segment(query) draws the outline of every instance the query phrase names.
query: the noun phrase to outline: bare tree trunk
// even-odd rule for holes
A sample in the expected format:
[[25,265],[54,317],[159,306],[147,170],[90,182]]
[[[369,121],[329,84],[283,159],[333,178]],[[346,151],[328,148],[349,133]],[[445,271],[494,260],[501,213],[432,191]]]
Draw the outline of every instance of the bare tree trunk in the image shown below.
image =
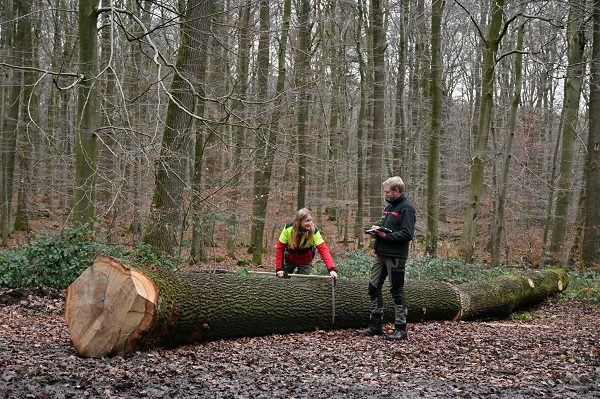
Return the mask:
[[[14,178],[17,147],[17,138],[20,102],[20,92],[22,88],[23,76],[22,70],[13,70],[12,83],[8,88],[6,102],[2,106],[7,105],[7,110],[4,111],[4,120],[0,121],[2,125],[1,137],[2,141],[1,154],[1,177],[0,184],[1,192],[0,215],[0,225],[2,236],[2,245],[6,246],[12,230],[13,196],[14,192]],[[21,46],[24,34],[23,25],[16,22],[21,19],[19,1],[16,5],[10,2],[5,9],[6,14],[5,18],[9,27],[5,35],[5,45],[2,50],[8,62],[14,62],[17,66],[21,61]]]
[[[206,259],[205,244],[207,226],[213,227],[212,223],[206,223],[203,218],[204,199],[202,193],[204,174],[204,162],[206,154],[205,150],[210,138],[213,134],[210,124],[204,120],[196,121],[196,127],[194,143],[194,158],[193,171],[191,179],[191,193],[190,214],[192,230],[191,247],[189,263],[194,264]],[[197,103],[196,112],[200,118],[205,118],[206,102],[204,99],[206,95],[207,68],[209,63],[209,53],[207,49],[206,54],[202,59],[197,71],[197,77],[199,81],[198,89],[199,99]],[[211,42],[209,32],[204,32],[207,37],[203,40],[207,43]],[[210,48],[210,45],[206,44],[206,49]]]
[[98,107],[99,101],[97,76],[98,78],[98,39],[97,35],[98,13],[98,2],[90,0],[80,0],[79,5],[79,72],[82,76],[78,92],[78,104],[77,123],[75,140],[76,170],[74,204],[74,224],[87,224],[92,222],[95,216],[96,198],[97,160],[96,143],[97,131],[99,124],[99,117]]
[[239,201],[241,197],[241,187],[243,168],[244,162],[242,158],[242,147],[245,146],[245,132],[244,121],[246,106],[245,104],[248,87],[248,76],[250,57],[250,45],[249,28],[251,12],[251,1],[245,0],[241,3],[238,25],[238,47],[237,68],[238,74],[236,88],[237,100],[232,104],[233,108],[240,119],[234,128],[233,147],[230,170],[234,171],[230,183],[231,189],[230,200],[231,202],[230,213],[228,220],[227,249],[227,255],[232,259],[237,258],[235,253],[238,225],[238,217]]
[[310,70],[311,32],[310,10],[311,6],[309,0],[300,0],[298,11],[298,48],[296,52],[295,63],[295,83],[298,94],[297,116],[296,117],[297,124],[296,128],[298,155],[297,208],[301,208],[305,207],[307,178],[307,128],[309,109],[309,102],[310,94],[308,86]]
[[[142,194],[144,191],[142,174],[144,174],[143,161],[143,155],[136,153],[131,155],[131,162],[126,167],[125,174],[130,186],[130,192],[128,200],[132,204],[131,209],[132,216],[129,225],[129,231],[139,239],[142,233],[144,223],[142,210],[143,208],[143,198]],[[143,75],[150,62],[138,49],[140,44],[135,42],[130,45],[129,50],[132,60],[127,66],[126,74],[130,77],[132,83],[129,87],[129,96],[137,100],[131,110],[131,118],[135,121],[143,121],[147,120],[150,113],[148,108],[142,104],[142,99],[145,91],[144,82],[136,78]],[[146,34],[145,29],[149,24],[151,17],[150,9],[152,4],[150,0],[145,0],[141,2],[130,0],[132,9],[145,26],[142,26],[136,23],[132,28],[138,38]],[[134,134],[128,140],[132,145],[138,143],[143,143],[147,140],[143,134],[139,134],[138,130],[134,124]]]
[[[500,178],[498,193],[491,234],[491,258],[493,267],[499,267],[501,263],[501,254],[502,240],[505,222],[505,207],[508,188],[508,184],[510,163],[512,156],[512,148],[515,136],[517,115],[520,103],[522,84],[522,54],[524,35],[524,23],[521,23],[518,29],[515,60],[514,83],[514,91],[511,106],[508,124],[508,137],[504,147],[504,151],[502,163],[502,170]],[[523,2],[522,12],[524,15],[524,9],[525,5]],[[509,243],[504,243],[507,247]]]
[[570,5],[567,29],[567,57],[568,63],[566,77],[564,83],[564,99],[561,117],[562,142],[561,146],[560,169],[552,233],[550,251],[555,252],[561,249],[567,236],[569,207],[571,199],[573,176],[573,164],[574,158],[573,149],[577,133],[576,129],[579,116],[579,105],[585,67],[583,60],[585,31],[584,13],[585,5],[585,0],[569,0]]
[[[429,81],[428,72],[430,65],[430,55],[428,54],[430,38],[428,32],[428,28],[424,0],[415,0],[412,4],[414,8],[410,20],[413,25],[411,29],[413,42],[412,63],[412,69],[410,79],[410,100],[409,107],[410,123],[410,137],[408,141],[409,147],[407,152],[408,156],[403,162],[410,166],[407,170],[408,175],[402,176],[408,189],[411,184],[416,188],[412,195],[426,195],[424,187],[415,183],[426,180],[426,163],[423,159],[425,155],[424,149],[426,145],[422,142],[426,139],[430,120],[429,112],[430,104]],[[415,190],[419,188],[419,194]]]
[[36,124],[30,121],[39,121],[39,91],[34,88],[39,76],[35,69],[37,65],[35,58],[37,53],[34,47],[34,34],[32,21],[33,17],[31,0],[24,0],[18,3],[22,17],[19,22],[19,29],[23,30],[21,42],[17,47],[21,53],[22,64],[30,70],[23,73],[23,86],[21,94],[21,122],[19,130],[19,154],[20,178],[19,182],[17,207],[13,226],[15,231],[22,231],[29,232],[30,226],[29,204],[30,192],[36,192],[39,184],[35,184],[36,175],[42,173],[42,168],[32,169],[32,160],[37,159],[36,152],[40,151],[39,146],[39,132]]
[[[600,193],[600,0],[593,0],[593,45],[590,72],[591,76],[589,106],[589,121],[588,152],[586,166],[586,193]],[[588,200],[585,206],[585,227],[583,247],[583,262],[586,267],[600,269],[600,208],[596,202]]]
[[[264,149],[260,153],[265,155],[262,159],[263,169],[257,168],[254,180],[256,189],[253,204],[252,244],[253,264],[260,264],[262,260],[262,253],[265,231],[265,220],[267,213],[268,201],[270,197],[270,185],[279,129],[279,124],[281,112],[282,96],[285,86],[286,76],[286,53],[288,38],[291,13],[291,0],[285,0],[281,36],[279,41],[278,60],[278,76],[275,93],[276,100],[273,105],[273,110]],[[270,30],[268,17],[269,13],[269,7],[266,2],[261,8],[261,41],[259,45],[259,88],[261,98],[267,96],[268,72],[269,30]]]
[[[548,194],[548,198],[545,215],[545,220],[542,241],[542,258],[540,264],[542,264],[551,257],[548,249],[548,236],[552,222],[552,212],[554,205],[555,194],[554,190],[550,190]],[[556,177],[558,165],[558,159],[560,147],[561,136],[560,129],[555,142],[551,163],[551,173],[549,181],[551,186],[556,182]]]
[[372,25],[373,45],[373,73],[374,71],[372,102],[373,104],[373,133],[371,147],[371,168],[368,172],[370,181],[369,188],[369,218],[373,221],[380,219],[381,211],[383,207],[382,198],[382,188],[380,183],[386,179],[383,174],[384,172],[384,153],[383,148],[385,144],[385,87],[386,83],[385,62],[385,55],[386,43],[384,26],[383,21],[383,2],[380,0],[371,0]]
[[368,68],[364,58],[360,40],[362,28],[364,26],[363,9],[359,7],[357,11],[357,29],[356,50],[359,62],[360,84],[360,107],[357,122],[357,157],[356,174],[357,186],[356,190],[357,202],[357,209],[355,223],[355,235],[357,239],[357,248],[361,250],[364,246],[365,235],[363,229],[365,210],[365,186],[368,186],[365,181],[367,179],[366,172],[366,166],[368,162],[366,151],[365,134],[367,122],[368,95],[369,79]]
[[184,189],[188,182],[186,170],[190,141],[194,125],[192,115],[196,109],[196,95],[199,84],[196,73],[202,59],[204,48],[208,45],[205,33],[210,31],[210,21],[212,8],[212,0],[194,0],[189,2],[186,13],[176,65],[176,70],[170,90],[171,97],[168,107],[161,150],[161,159],[157,165],[155,189],[150,213],[142,241],[151,245],[155,250],[173,255],[178,245],[178,238],[182,231]]
[[585,185],[584,185],[579,194],[578,204],[574,226],[575,230],[574,234],[573,241],[570,247],[563,266],[568,270],[572,270],[577,262],[577,256],[581,253],[582,239],[585,227],[586,213],[586,205],[587,201]]
[[495,0],[491,13],[491,19],[487,36],[482,69],[482,98],[479,118],[478,133],[471,171],[469,194],[461,240],[460,254],[468,263],[473,260],[476,231],[481,198],[483,193],[485,161],[487,153],[487,145],[491,127],[492,113],[494,102],[493,98],[495,70],[495,56],[501,39],[500,30],[502,24],[504,0]]
[[426,246],[425,253],[430,256],[436,257],[439,236],[438,223],[440,215],[439,209],[439,184],[440,138],[442,131],[442,113],[443,101],[442,78],[443,67],[442,56],[442,21],[444,2],[443,0],[433,0],[432,5],[431,30],[431,71],[430,75],[431,81],[431,121],[428,160],[427,187],[427,223]]
[[406,75],[408,32],[409,2],[404,0],[401,5],[400,17],[398,22],[399,24],[398,65],[396,81],[395,128],[394,142],[392,156],[393,154],[393,173],[400,176],[408,177],[408,170],[409,148],[408,131],[406,123],[406,109],[405,111],[406,86],[405,81]]

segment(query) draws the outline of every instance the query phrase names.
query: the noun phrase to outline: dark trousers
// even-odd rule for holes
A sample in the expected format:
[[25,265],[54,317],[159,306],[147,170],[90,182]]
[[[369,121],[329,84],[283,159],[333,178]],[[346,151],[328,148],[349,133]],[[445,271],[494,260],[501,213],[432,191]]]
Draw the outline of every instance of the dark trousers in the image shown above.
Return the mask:
[[283,269],[285,273],[290,274],[292,274],[297,268],[297,274],[310,274],[312,269],[312,263],[302,264],[291,263],[286,261],[284,263]]
[[383,300],[382,287],[388,275],[391,287],[390,290],[394,303],[395,312],[394,325],[406,325],[407,315],[406,299],[404,293],[405,267],[406,259],[402,258],[395,258],[377,255],[374,263],[372,267],[368,290],[371,301],[371,319],[376,320],[381,319],[383,315]]

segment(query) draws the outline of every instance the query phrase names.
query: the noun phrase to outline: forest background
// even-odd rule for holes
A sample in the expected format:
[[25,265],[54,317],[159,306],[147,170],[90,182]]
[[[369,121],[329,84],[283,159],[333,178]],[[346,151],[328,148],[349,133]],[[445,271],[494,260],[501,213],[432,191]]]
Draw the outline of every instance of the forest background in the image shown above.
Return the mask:
[[129,0],[5,0],[0,5],[1,228],[3,246],[23,244],[42,230],[63,231],[82,225],[91,226],[108,244],[149,245],[154,251],[184,257],[193,265],[217,257],[263,264],[283,226],[303,206],[313,210],[317,224],[337,256],[370,245],[362,229],[379,220],[384,205],[381,182],[390,176],[401,175],[419,215],[413,256],[457,258],[489,264],[537,266],[555,260],[570,267],[597,268],[600,261],[600,214],[594,200],[600,191],[599,0],[535,1],[398,1],[240,0],[236,1],[194,0],[165,1]]

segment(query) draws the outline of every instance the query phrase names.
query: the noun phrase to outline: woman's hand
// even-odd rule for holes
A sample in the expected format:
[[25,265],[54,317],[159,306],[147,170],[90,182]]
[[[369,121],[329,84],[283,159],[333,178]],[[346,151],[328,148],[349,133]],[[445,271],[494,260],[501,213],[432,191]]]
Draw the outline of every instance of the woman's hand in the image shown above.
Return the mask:
[[335,272],[337,271],[331,271],[329,272],[330,276],[334,279],[337,279],[338,277],[337,273]]

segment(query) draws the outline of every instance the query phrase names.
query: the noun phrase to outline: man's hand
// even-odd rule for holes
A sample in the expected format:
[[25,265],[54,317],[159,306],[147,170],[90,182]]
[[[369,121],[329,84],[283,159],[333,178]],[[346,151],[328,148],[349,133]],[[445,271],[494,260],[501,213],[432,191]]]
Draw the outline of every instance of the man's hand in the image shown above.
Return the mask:
[[276,276],[279,278],[284,278],[285,274],[286,273],[282,270],[278,270],[276,273]]
[[376,225],[372,225],[371,228],[365,232],[373,237],[380,237],[384,239],[386,239],[388,233],[392,232],[390,229]]
[[330,276],[334,279],[337,279],[338,275],[337,275],[336,271],[331,271],[329,272]]
[[380,227],[376,225],[373,225],[365,232],[373,237],[374,237],[378,235],[378,230],[376,230]]

